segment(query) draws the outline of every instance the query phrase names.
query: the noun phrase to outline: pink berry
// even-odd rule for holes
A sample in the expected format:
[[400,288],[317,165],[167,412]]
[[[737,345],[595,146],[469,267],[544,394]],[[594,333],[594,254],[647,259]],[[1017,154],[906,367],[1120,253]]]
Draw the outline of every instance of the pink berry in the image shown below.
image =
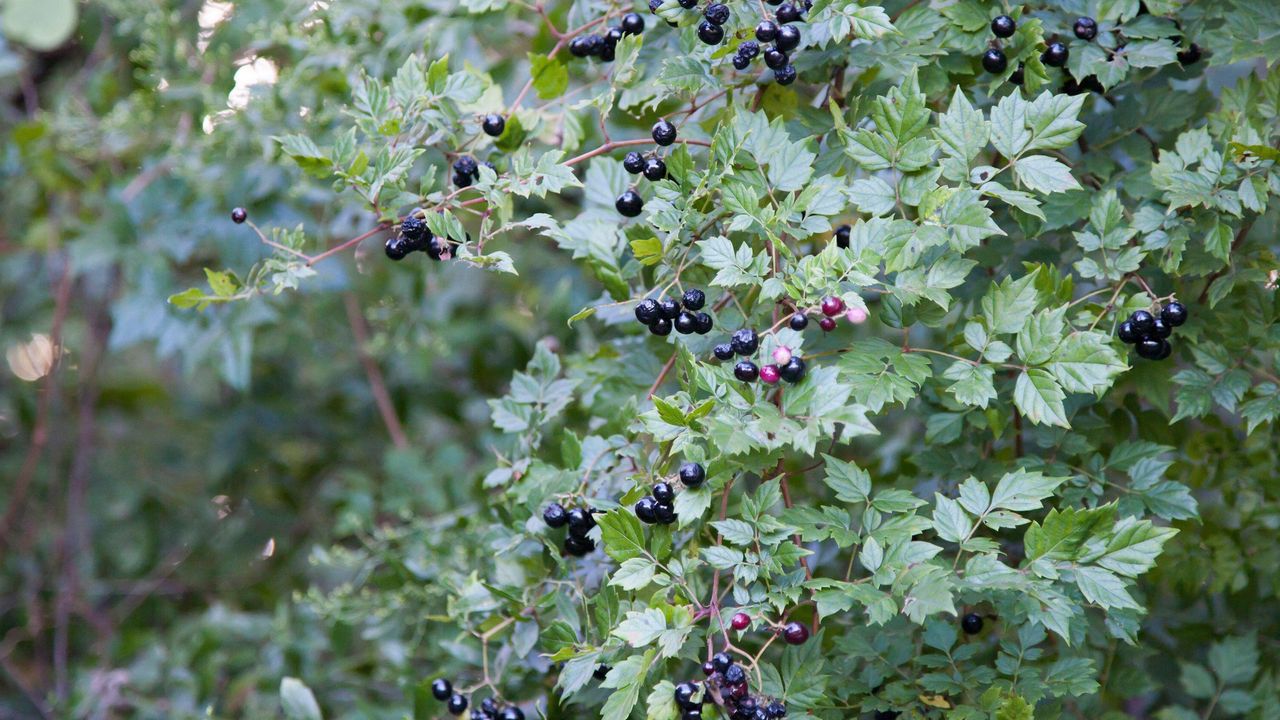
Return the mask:
[[868,313],[865,309],[859,308],[849,308],[845,314],[846,318],[853,324],[860,324],[866,321],[868,317]]
[[831,317],[824,317],[820,319],[818,324],[823,331],[829,332],[835,329],[837,324],[835,319]]
[[746,629],[750,623],[750,616],[743,612],[738,612],[732,616],[731,623],[732,629],[740,631]]
[[790,348],[783,346],[779,346],[773,351],[772,356],[775,361],[778,365],[784,365],[791,360],[792,354]]
[[822,299],[821,304],[821,310],[824,315],[828,317],[835,317],[845,310],[845,305],[842,299],[836,296],[827,296]]
[[776,384],[780,379],[780,371],[778,366],[773,364],[767,364],[759,368],[759,379],[768,384]]

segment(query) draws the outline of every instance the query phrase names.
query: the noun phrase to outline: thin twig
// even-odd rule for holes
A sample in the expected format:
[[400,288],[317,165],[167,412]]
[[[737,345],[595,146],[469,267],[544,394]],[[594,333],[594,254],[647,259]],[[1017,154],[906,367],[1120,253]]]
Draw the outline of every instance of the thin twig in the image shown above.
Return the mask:
[[387,388],[384,377],[375,359],[369,352],[369,329],[356,297],[352,292],[344,293],[344,301],[349,322],[357,343],[357,352],[371,387],[374,399],[385,426],[395,446],[402,449],[408,447],[409,443],[396,412]]

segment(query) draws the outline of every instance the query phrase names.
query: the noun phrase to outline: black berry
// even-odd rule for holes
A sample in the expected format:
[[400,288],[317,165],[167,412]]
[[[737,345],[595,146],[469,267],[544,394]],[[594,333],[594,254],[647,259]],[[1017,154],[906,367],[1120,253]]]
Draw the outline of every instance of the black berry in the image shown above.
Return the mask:
[[498,137],[502,135],[505,128],[505,120],[501,115],[493,114],[489,114],[484,117],[482,125],[484,132],[488,135],[494,137]]
[[590,35],[585,38],[587,49],[589,55],[599,56],[603,54],[606,48],[606,44],[604,38],[598,35]]
[[710,661],[703,662],[702,668],[704,675],[709,676],[716,672],[714,664]]
[[233,209],[231,216],[232,219],[235,224],[243,224],[247,219],[247,211],[242,207],[238,207]]
[[674,691],[674,699],[677,705],[683,708],[697,707],[698,704],[693,699],[698,691],[698,686],[691,682],[684,682],[675,686]]
[[564,546],[566,552],[575,557],[582,557],[589,553],[595,549],[595,544],[591,539],[587,538],[576,537],[572,535],[566,538]]
[[1186,322],[1188,315],[1187,308],[1181,303],[1177,301],[1173,301],[1163,307],[1161,311],[1161,317],[1165,323],[1172,327],[1178,327],[1182,325]]
[[745,671],[741,666],[734,664],[726,668],[723,672],[725,683],[736,685],[746,681],[746,675]]
[[763,56],[766,66],[773,70],[777,70],[787,65],[789,60],[787,54],[773,47],[764,49]]
[[756,41],[748,40],[741,43],[737,50],[737,55],[743,57],[748,60],[755,58],[760,53],[760,46]]
[[676,319],[681,311],[680,303],[674,299],[664,298],[659,303],[659,307],[661,316],[670,320]]
[[826,296],[821,300],[820,307],[823,314],[827,317],[832,318],[845,311],[846,306],[842,299],[837,296]]
[[698,6],[698,0],[677,0],[680,6],[685,9],[692,9]]
[[723,25],[730,19],[730,11],[727,5],[720,3],[711,3],[704,10],[704,18],[709,22],[718,26]]
[[793,65],[786,65],[774,71],[774,77],[778,84],[785,86],[793,83],[797,77],[797,71]]
[[730,343],[721,343],[714,346],[713,353],[718,360],[729,360],[734,356],[734,352]]
[[847,224],[843,224],[836,228],[834,235],[838,247],[843,248],[848,248],[850,244],[850,238],[851,226]]
[[449,698],[452,693],[452,686],[449,680],[441,678],[432,682],[431,689],[433,696],[438,700],[443,701]]
[[1019,86],[1023,85],[1025,78],[1024,64],[1020,62],[1018,66],[1010,75],[1008,80],[1011,84]]
[[1129,344],[1133,344],[1137,342],[1142,338],[1142,334],[1137,331],[1133,326],[1132,322],[1126,320],[1120,324],[1117,330],[1117,337],[1123,342]]
[[1007,15],[999,15],[992,20],[990,27],[993,34],[999,38],[1007,38],[1012,36],[1016,31],[1017,26],[1015,20],[1011,17]]
[[1091,41],[1096,37],[1098,30],[1097,21],[1090,17],[1080,17],[1074,22],[1073,31],[1076,37],[1082,40]]
[[[503,709],[501,713],[497,716],[496,720],[525,720],[525,714],[518,707],[511,705]],[[606,665],[601,665],[606,675],[611,668]],[[596,672],[592,674],[597,676],[599,680],[598,674],[601,668],[597,668]]]
[[473,176],[477,174],[478,170],[478,165],[474,158],[470,156],[462,156],[455,161],[452,166],[453,171],[459,175]]
[[596,525],[593,515],[589,510],[581,508],[575,508],[567,512],[567,521],[570,529],[574,529],[584,532],[589,530]]
[[652,139],[660,146],[669,146],[675,142],[677,135],[677,128],[667,120],[663,119],[655,123],[651,130]]
[[972,635],[978,634],[983,629],[984,621],[982,617],[976,613],[969,613],[964,615],[961,621],[962,630],[967,634]]
[[793,25],[781,25],[777,30],[775,42],[775,47],[781,51],[788,52],[798,47],[801,39],[801,34],[798,28]]
[[569,519],[568,512],[558,503],[552,503],[545,508],[543,514],[544,523],[552,528],[558,528],[562,527],[568,523]]
[[635,316],[638,321],[645,324],[649,324],[660,316],[660,307],[658,302],[651,298],[646,298],[638,303],[635,309]]
[[1154,322],[1153,331],[1153,336],[1163,339],[1170,337],[1174,328],[1161,318],[1157,317]]
[[1184,50],[1177,52],[1177,59],[1182,66],[1187,66],[1192,65],[1200,61],[1202,57],[1202,52],[1200,47],[1193,42]]
[[612,668],[608,665],[604,664],[598,664],[593,673],[593,677],[597,680],[604,680]]
[[570,54],[576,57],[586,57],[591,54],[590,45],[587,39],[588,36],[578,36],[571,41],[569,45]]
[[1146,359],[1154,360],[1159,358],[1163,350],[1163,346],[1168,344],[1167,341],[1151,336],[1145,337],[1136,344],[1136,350],[1138,355]]
[[697,27],[697,33],[699,40],[705,44],[712,45],[717,45],[723,40],[725,32],[722,27],[704,19]]
[[621,28],[624,33],[630,35],[637,35],[643,32],[645,28],[645,22],[642,16],[636,13],[628,13],[621,19]]
[[651,181],[656,181],[664,179],[667,173],[667,169],[664,161],[660,158],[652,157],[646,163],[643,170],[644,177]]
[[731,338],[731,345],[735,353],[745,356],[754,354],[758,347],[758,336],[754,330],[748,328],[744,328],[734,332]]
[[468,705],[468,699],[460,694],[452,694],[447,701],[447,708],[449,712],[454,715],[461,715],[466,709]]
[[750,624],[751,619],[749,615],[743,612],[738,612],[732,616],[730,625],[733,629],[741,631],[747,628]]
[[488,697],[481,701],[479,709],[482,713],[489,715],[495,715],[498,711],[497,703],[492,697]]
[[685,291],[682,295],[682,302],[685,308],[694,311],[700,310],[704,306],[706,298],[704,291],[694,288]]
[[448,243],[445,239],[432,236],[427,239],[424,250],[431,259],[435,261],[440,261],[448,257],[449,248]]
[[678,472],[680,480],[686,487],[693,488],[700,486],[705,480],[705,469],[700,463],[690,462],[682,465]]
[[720,652],[713,655],[711,661],[716,672],[725,673],[728,669],[734,665],[734,660],[730,655],[724,652]]
[[386,255],[390,260],[399,261],[406,257],[411,251],[409,244],[402,236],[394,236],[387,239],[384,246]]
[[1062,67],[1067,63],[1069,56],[1069,51],[1066,45],[1060,42],[1054,42],[1049,44],[1047,48],[1041,55],[1041,60],[1045,65],[1053,67]]
[[786,706],[780,701],[774,700],[765,708],[767,717],[776,720],[785,717],[787,714]]
[[983,53],[982,60],[982,66],[988,73],[995,74],[1003,73],[1007,68],[1007,58],[1002,50],[994,48],[990,48]]
[[807,315],[800,313],[796,313],[789,319],[789,327],[794,330],[801,331],[805,329],[809,322]]
[[662,336],[667,336],[672,332],[673,325],[671,320],[664,318],[658,318],[649,324],[650,331],[653,335]]
[[731,63],[736,70],[744,70],[748,68],[751,60],[739,54],[735,54],[731,59]]
[[695,317],[696,322],[695,331],[697,334],[704,335],[710,332],[714,326],[714,321],[710,314],[703,312],[698,312]]
[[697,707],[692,708],[685,708],[681,710],[680,720],[702,720],[703,716],[701,708]]
[[799,356],[792,356],[788,362],[780,367],[779,372],[783,380],[792,383],[796,383],[804,378],[806,371],[806,364]]
[[674,326],[678,333],[687,335],[695,332],[697,328],[697,320],[695,314],[689,311],[685,310],[679,313],[675,321]]
[[1139,335],[1143,336],[1151,334],[1154,330],[1155,318],[1151,313],[1145,310],[1138,310],[1131,314],[1129,321],[1133,328]]
[[628,189],[616,199],[615,206],[620,214],[626,217],[636,217],[641,213],[643,206],[643,200],[639,194],[634,189]]
[[825,332],[833,331],[836,327],[837,323],[835,319],[831,317],[825,317],[825,316],[819,319],[819,327]]
[[670,524],[675,522],[676,516],[673,506],[668,503],[657,502],[654,506],[654,511],[657,522],[663,524]]
[[737,379],[744,382],[753,382],[758,379],[759,375],[758,367],[751,360],[741,360],[734,366],[734,374]]
[[656,504],[655,498],[648,496],[639,499],[634,507],[635,513],[638,519],[647,524],[654,524],[657,520],[654,508]]
[[639,174],[644,170],[645,164],[645,159],[639,152],[633,151],[628,153],[624,156],[623,163],[624,169],[631,174]]
[[652,496],[657,502],[670,504],[674,501],[675,495],[674,490],[670,484],[666,482],[658,482],[652,488]]
[[807,641],[810,633],[808,627],[798,622],[793,621],[787,624],[783,631],[784,640],[789,644],[794,645],[800,645]]
[[801,19],[801,11],[793,4],[788,2],[779,6],[776,12],[777,20],[782,23],[789,23],[797,21]]
[[759,23],[755,29],[755,36],[758,41],[763,42],[772,42],[777,36],[779,29],[778,25],[772,21],[766,20]]

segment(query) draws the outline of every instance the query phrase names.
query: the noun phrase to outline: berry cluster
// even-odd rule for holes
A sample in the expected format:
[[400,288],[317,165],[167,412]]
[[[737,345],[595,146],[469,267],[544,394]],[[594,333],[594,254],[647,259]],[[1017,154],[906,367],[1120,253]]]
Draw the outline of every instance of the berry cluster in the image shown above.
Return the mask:
[[385,252],[388,258],[397,261],[401,260],[414,251],[424,251],[433,260],[440,261],[449,258],[451,252],[447,241],[436,237],[430,232],[425,222],[411,214],[404,219],[398,234],[388,239],[385,244]]
[[635,318],[641,323],[647,326],[652,334],[660,336],[668,336],[673,328],[680,334],[706,334],[714,328],[714,321],[709,313],[701,311],[705,303],[705,293],[699,289],[689,289],[684,292],[680,301],[667,298],[660,300],[649,298],[643,300],[635,307]]
[[1174,328],[1180,326],[1186,322],[1188,315],[1186,307],[1181,302],[1173,301],[1161,308],[1158,317],[1145,310],[1139,310],[1132,313],[1127,320],[1118,325],[1117,335],[1123,342],[1135,345],[1138,355],[1143,358],[1153,360],[1164,360],[1172,354],[1172,347],[1168,340]]
[[[790,85],[797,77],[797,72],[792,62],[791,52],[800,46],[801,32],[793,23],[803,21],[802,14],[812,6],[810,0],[805,0],[802,7],[790,2],[784,2],[779,5],[779,0],[770,0],[770,4],[778,5],[774,19],[764,18],[755,27],[755,41],[745,41],[739,47],[733,59],[734,68],[744,70],[758,53],[762,55],[766,66],[774,71],[774,79],[781,85]],[[759,43],[773,43],[762,48]]]
[[[990,29],[995,38],[982,56],[982,66],[988,73],[1001,74],[1008,68],[1008,59],[999,40],[1011,38],[1017,30],[1017,22],[1009,15],[1000,15],[991,20]],[[1048,43],[1040,58],[1044,65],[1052,67],[1065,67],[1069,57],[1069,49],[1065,44],[1055,39]],[[1010,81],[1019,85],[1023,82],[1023,68],[1021,64],[1010,76]],[[1088,18],[1082,18],[1076,22],[1076,32],[1079,37],[1082,19],[1094,22]],[[1094,33],[1096,35],[1096,23],[1093,23]]]
[[[652,486],[650,495],[642,498],[636,504],[634,510],[638,519],[647,524],[673,524],[677,519],[674,507],[675,491],[669,482],[659,482]],[[700,486],[705,480],[705,470],[701,464],[690,462],[682,465],[679,470],[679,478],[684,487],[693,488]]]
[[[469,187],[479,178],[478,171],[479,165],[473,157],[464,155],[458,158],[452,165],[453,174],[452,179],[453,184],[459,188]],[[505,123],[500,116],[492,115],[488,117],[496,118],[503,123],[501,127],[505,127]],[[492,162],[485,162],[484,165],[496,171],[495,167]]]
[[625,14],[622,18],[619,25],[609,27],[604,34],[581,35],[573,39],[569,45],[569,52],[576,57],[598,57],[605,62],[612,62],[615,58],[616,44],[626,35],[639,35],[645,30],[645,22],[642,16],[634,12]]
[[585,556],[596,548],[595,542],[588,535],[590,530],[597,525],[592,514],[596,511],[592,508],[575,508],[568,510],[558,503],[553,503],[544,508],[543,519],[547,526],[554,529],[568,525],[568,532],[563,546],[566,553],[575,557]]
[[[650,180],[655,181],[666,178],[666,166],[664,161],[656,157],[652,157],[647,160],[637,152],[630,152],[625,157],[623,163],[626,170],[632,174],[642,174]],[[615,201],[615,209],[624,217],[637,217],[641,212],[645,201],[633,187],[623,192]],[[662,147],[670,146],[676,141],[678,133],[675,125],[665,119],[661,119],[652,126],[651,135],[655,143]]]
[[724,707],[724,715],[733,720],[774,720],[788,716],[786,707],[780,700],[752,695],[748,687],[746,671],[725,652],[718,652],[702,667],[707,677],[704,682],[686,681],[675,686],[674,699],[680,710],[682,720],[701,720],[703,704],[714,702]]
[[[486,697],[481,702],[479,707],[472,709],[469,717],[473,720],[524,720],[525,716],[521,709],[513,705],[506,705],[499,708],[498,702],[491,697]],[[446,703],[446,707],[451,714],[457,716],[465,712],[469,704],[468,698],[461,694],[455,693],[449,680],[441,678],[434,681],[431,686],[432,694],[436,699]]]
[[755,354],[759,345],[758,335],[753,329],[745,328],[731,334],[730,342],[717,345],[713,348],[713,353],[719,360],[730,360],[736,355],[745,357],[734,365],[734,376],[744,382],[753,382],[758,379],[768,384],[775,384],[782,380],[795,384],[804,378],[806,371],[806,364],[802,358],[793,354],[789,348],[780,346],[774,350],[773,358],[775,362],[759,367],[749,357]]

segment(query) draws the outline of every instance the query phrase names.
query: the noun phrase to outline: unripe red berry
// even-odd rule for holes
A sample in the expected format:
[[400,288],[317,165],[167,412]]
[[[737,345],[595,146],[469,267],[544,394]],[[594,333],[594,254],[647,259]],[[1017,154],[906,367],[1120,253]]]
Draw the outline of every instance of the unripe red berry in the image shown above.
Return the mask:
[[829,332],[835,329],[837,324],[834,318],[830,317],[822,317],[819,321],[819,326],[824,332]]
[[842,299],[837,296],[827,296],[822,299],[821,304],[821,312],[828,317],[834,317],[845,310],[845,305]]
[[750,624],[750,616],[743,612],[738,612],[731,617],[731,627],[735,630],[745,630]]
[[856,307],[854,308],[850,308],[845,312],[845,316],[852,324],[860,324],[864,322],[868,319],[868,313],[865,309]]
[[803,644],[809,637],[809,629],[804,625],[798,622],[793,621],[786,625],[783,632],[784,639],[788,644],[795,645]]
[[759,368],[759,379],[766,384],[776,384],[780,379],[780,374],[779,367],[774,364],[767,364]]

